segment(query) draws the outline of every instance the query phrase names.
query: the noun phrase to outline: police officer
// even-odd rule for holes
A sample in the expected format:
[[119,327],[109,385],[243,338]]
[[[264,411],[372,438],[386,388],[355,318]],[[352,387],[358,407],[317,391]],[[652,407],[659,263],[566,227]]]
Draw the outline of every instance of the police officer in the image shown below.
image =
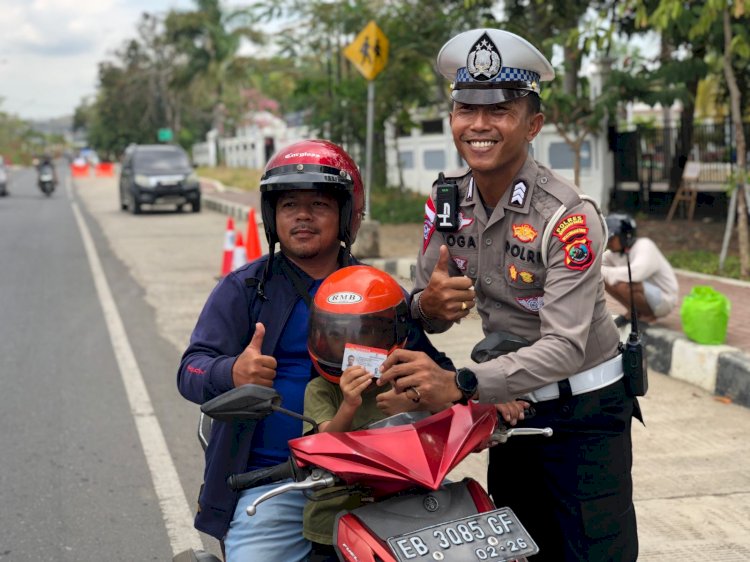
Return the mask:
[[459,34],[444,45],[437,57],[438,70],[452,82],[453,106],[450,119],[455,145],[469,168],[440,176],[426,204],[423,246],[418,257],[412,312],[429,332],[443,332],[477,306],[485,333],[508,331],[527,339],[531,345],[487,362],[453,372],[441,369],[421,353],[399,349],[385,362],[381,385],[392,380],[400,392],[414,386],[426,403],[465,402],[470,399],[499,404],[522,397],[533,404],[536,417],[519,423],[554,428],[552,438],[520,437],[491,449],[487,483],[497,506],[510,506],[540,547],[539,560],[636,560],[638,547],[631,474],[632,457],[631,418],[637,414],[637,401],[626,390],[616,326],[606,307],[600,261],[606,242],[604,221],[596,205],[575,186],[535,160],[528,148],[545,123],[540,108],[540,83],[555,77],[550,63],[535,47],[517,35],[496,29],[476,29]]

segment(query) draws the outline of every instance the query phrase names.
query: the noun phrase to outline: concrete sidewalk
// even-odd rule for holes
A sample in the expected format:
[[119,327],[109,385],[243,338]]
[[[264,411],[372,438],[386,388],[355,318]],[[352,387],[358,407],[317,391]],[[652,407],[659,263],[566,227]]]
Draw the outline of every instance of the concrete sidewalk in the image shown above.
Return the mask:
[[[650,368],[657,371],[688,382],[743,406],[750,407],[750,324],[747,320],[750,316],[750,283],[685,271],[677,271],[680,290],[680,302],[697,285],[709,285],[729,298],[731,305],[731,310],[726,341],[724,345],[702,345],[689,340],[683,333],[678,305],[667,317],[643,329]],[[246,220],[251,207],[256,209],[256,217],[260,219],[259,192],[241,192],[225,188],[221,185],[202,180],[204,207],[233,217],[240,220]],[[394,259],[369,259],[365,261],[393,275],[406,285],[410,284],[414,274],[415,257]],[[614,314],[622,312],[620,305],[612,300],[609,305]]]

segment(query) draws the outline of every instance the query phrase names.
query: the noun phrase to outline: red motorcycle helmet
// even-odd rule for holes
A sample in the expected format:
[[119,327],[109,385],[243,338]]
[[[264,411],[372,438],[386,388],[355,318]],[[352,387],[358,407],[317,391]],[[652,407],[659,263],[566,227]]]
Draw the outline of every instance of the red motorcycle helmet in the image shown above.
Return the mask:
[[408,308],[403,290],[389,274],[370,266],[359,265],[341,268],[327,277],[317,291],[311,306],[308,336],[308,350],[313,364],[318,373],[331,382],[338,384],[340,378],[345,345],[349,343],[391,351],[404,346],[408,335]]
[[261,211],[265,233],[271,252],[278,241],[275,217],[275,205],[280,193],[291,190],[329,190],[338,196],[339,204],[339,238],[349,249],[356,238],[364,212],[365,200],[362,179],[355,163],[345,150],[330,141],[314,139],[294,143],[278,151],[268,162],[260,181],[261,203]]

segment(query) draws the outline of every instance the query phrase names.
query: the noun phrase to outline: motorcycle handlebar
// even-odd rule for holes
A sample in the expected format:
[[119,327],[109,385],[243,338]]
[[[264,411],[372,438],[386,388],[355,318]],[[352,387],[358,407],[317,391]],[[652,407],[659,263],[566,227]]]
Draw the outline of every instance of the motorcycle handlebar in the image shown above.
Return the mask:
[[228,486],[234,491],[239,491],[291,478],[295,475],[291,459],[287,461],[275,466],[255,470],[240,474],[230,475],[227,480]]

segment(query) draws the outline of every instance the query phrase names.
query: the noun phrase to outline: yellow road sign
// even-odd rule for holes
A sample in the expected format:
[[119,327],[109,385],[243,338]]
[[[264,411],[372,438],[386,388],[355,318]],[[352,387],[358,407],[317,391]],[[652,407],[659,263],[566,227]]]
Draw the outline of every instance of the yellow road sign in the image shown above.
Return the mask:
[[367,25],[359,34],[352,43],[343,50],[344,54],[356,67],[367,80],[373,80],[383,69],[387,63],[389,43],[387,38],[374,21],[370,21]]

